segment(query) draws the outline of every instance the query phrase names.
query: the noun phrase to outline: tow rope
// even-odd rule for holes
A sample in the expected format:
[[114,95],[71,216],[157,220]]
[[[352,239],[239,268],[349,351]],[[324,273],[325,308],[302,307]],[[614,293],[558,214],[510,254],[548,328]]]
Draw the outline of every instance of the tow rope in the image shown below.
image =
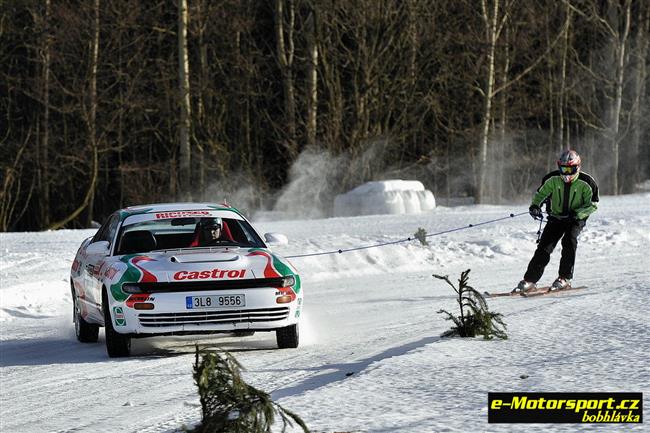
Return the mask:
[[[287,259],[309,257],[336,254],[340,254],[348,252],[362,250],[413,241],[418,239],[411,235],[410,237],[388,242],[377,243],[369,245],[357,247],[327,251],[297,255],[285,256]],[[425,235],[424,237],[427,238],[464,230],[484,225],[490,224],[524,215],[528,215],[529,212],[520,212],[522,213],[512,214],[512,213],[508,216],[459,227]]]

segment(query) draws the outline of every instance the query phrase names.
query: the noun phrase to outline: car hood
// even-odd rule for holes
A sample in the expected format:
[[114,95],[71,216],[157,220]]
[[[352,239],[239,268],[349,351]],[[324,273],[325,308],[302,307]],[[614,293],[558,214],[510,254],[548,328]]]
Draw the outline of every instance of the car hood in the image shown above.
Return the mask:
[[143,274],[139,276],[138,281],[157,282],[168,282],[202,280],[220,280],[239,279],[272,278],[295,274],[295,271],[287,261],[274,254],[269,249],[229,248],[217,250],[182,250],[154,252],[123,256],[120,261],[128,267],[133,267]]
[[300,291],[300,280],[295,269],[287,260],[264,248],[231,248],[213,249],[194,249],[167,251],[155,251],[144,254],[133,254],[117,257],[115,262],[99,271],[103,276],[105,285],[109,287],[116,300],[124,300],[128,296],[120,289],[124,283],[161,283],[205,281],[215,281],[272,278],[294,275],[297,283],[293,290]]

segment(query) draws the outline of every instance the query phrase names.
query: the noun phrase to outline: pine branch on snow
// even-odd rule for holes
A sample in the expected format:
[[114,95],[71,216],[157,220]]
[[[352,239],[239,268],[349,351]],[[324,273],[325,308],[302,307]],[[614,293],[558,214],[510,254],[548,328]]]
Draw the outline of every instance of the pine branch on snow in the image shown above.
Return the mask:
[[427,246],[429,245],[426,239],[426,237],[427,233],[425,229],[420,227],[414,234],[415,239],[417,239],[423,246]]
[[199,433],[270,433],[277,415],[282,421],[282,432],[286,431],[287,426],[293,426],[294,421],[304,432],[309,433],[308,428],[299,416],[292,412],[273,402],[269,394],[246,383],[241,376],[242,365],[228,352],[219,353],[200,350],[197,345],[193,376],[198,388],[202,410],[202,422],[192,431]]
[[491,339],[495,337],[501,339],[507,339],[507,335],[505,331],[506,326],[502,319],[502,314],[489,311],[487,303],[485,299],[481,293],[468,284],[470,268],[462,273],[457,287],[450,281],[448,276],[442,276],[434,274],[433,277],[446,281],[449,286],[456,292],[457,296],[456,301],[459,307],[460,315],[456,316],[444,309],[439,310],[438,313],[446,315],[446,320],[450,320],[456,325],[441,335],[444,337],[454,336],[467,337],[474,337],[481,334],[485,339]]

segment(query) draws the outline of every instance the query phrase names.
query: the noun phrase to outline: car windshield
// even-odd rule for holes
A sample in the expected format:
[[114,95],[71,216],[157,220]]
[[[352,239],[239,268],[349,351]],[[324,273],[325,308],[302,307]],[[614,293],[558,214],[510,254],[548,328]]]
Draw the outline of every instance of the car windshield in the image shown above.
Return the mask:
[[149,252],[155,250],[208,247],[265,247],[264,243],[250,225],[244,220],[225,218],[206,218],[190,217],[188,218],[175,218],[160,220],[149,220],[127,225],[121,229],[116,251],[117,255]]

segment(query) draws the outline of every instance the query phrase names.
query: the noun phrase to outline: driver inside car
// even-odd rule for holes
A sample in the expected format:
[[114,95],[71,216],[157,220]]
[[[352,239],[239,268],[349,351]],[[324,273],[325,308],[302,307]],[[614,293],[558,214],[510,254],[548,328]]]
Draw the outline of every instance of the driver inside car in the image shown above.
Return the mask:
[[191,246],[214,246],[218,245],[231,244],[233,241],[224,236],[223,223],[222,219],[217,217],[218,218],[202,218],[197,225],[197,230],[198,232]]

